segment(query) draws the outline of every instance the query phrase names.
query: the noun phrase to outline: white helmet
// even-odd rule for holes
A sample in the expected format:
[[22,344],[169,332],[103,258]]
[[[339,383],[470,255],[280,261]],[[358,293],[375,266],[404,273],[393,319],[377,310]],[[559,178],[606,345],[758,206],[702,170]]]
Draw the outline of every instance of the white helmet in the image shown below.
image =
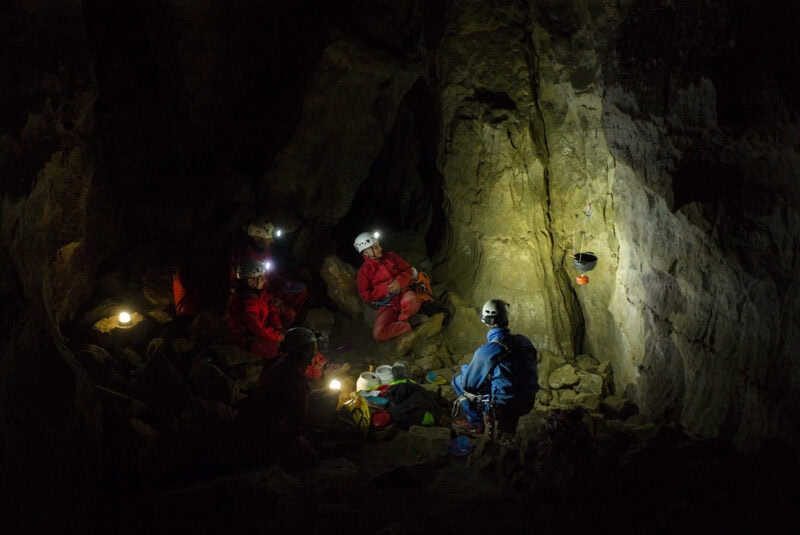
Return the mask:
[[508,326],[508,303],[502,300],[497,299],[493,299],[486,302],[481,309],[481,321],[488,326],[499,327],[504,327]]
[[254,238],[260,238],[272,240],[274,236],[275,227],[272,223],[263,219],[251,221],[247,228],[247,234]]
[[375,238],[373,238],[373,234],[368,232],[363,232],[356,237],[353,244],[356,251],[360,253],[365,250],[372,246],[378,240]]
[[235,273],[237,279],[244,279],[255,278],[266,273],[268,269],[266,265],[252,257],[245,257],[237,262]]

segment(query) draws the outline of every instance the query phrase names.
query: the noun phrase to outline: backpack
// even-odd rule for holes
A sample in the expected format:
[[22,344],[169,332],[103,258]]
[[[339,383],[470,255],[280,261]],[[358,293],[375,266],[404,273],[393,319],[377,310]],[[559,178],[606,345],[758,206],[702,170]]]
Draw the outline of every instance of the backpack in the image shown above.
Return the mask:
[[439,406],[434,394],[426,390],[421,386],[412,382],[403,382],[391,386],[381,396],[388,400],[386,408],[390,415],[393,423],[398,427],[406,430],[413,425],[429,424],[430,417],[426,418],[426,412],[433,416],[433,424],[439,421]]
[[425,272],[418,272],[416,279],[409,284],[409,289],[415,291],[423,301],[429,301],[434,299],[434,297],[431,286],[430,278]]

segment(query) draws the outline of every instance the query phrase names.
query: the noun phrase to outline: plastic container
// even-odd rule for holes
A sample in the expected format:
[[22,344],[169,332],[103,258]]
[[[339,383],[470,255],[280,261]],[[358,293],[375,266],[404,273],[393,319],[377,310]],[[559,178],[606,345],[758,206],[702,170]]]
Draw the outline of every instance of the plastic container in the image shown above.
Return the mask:
[[398,361],[393,364],[391,368],[393,379],[396,380],[409,379],[409,373],[408,368],[406,363],[402,361]]
[[426,375],[426,380],[428,383],[440,385],[446,384],[447,380],[443,377],[439,375],[434,371],[429,371]]
[[356,391],[367,391],[372,390],[380,386],[381,382],[376,373],[367,371],[360,374],[359,378],[357,379],[356,386]]
[[378,409],[371,412],[371,426],[376,430],[381,430],[385,428],[391,424],[391,418],[390,414],[386,411],[382,409]]
[[318,349],[323,355],[329,352],[330,348],[330,344],[329,335],[327,331],[322,331],[320,335],[317,337]]
[[392,371],[392,366],[386,365],[381,365],[376,368],[375,372],[381,384],[388,384],[392,382],[394,378]]

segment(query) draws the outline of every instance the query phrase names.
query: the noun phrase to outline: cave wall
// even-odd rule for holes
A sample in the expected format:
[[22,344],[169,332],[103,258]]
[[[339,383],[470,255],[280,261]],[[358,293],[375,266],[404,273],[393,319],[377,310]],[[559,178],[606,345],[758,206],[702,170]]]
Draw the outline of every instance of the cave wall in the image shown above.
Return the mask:
[[436,73],[441,87],[442,119],[439,147],[439,164],[443,176],[449,232],[441,266],[434,274],[436,278],[450,280],[467,301],[478,306],[489,298],[503,298],[512,303],[514,328],[530,334],[541,350],[573,357],[581,321],[577,303],[566,276],[559,268],[561,261],[553,247],[550,217],[550,198],[545,124],[537,107],[533,73],[533,60],[528,31],[528,14],[521,3],[503,10],[477,2],[454,5],[448,12],[448,25],[441,42]]
[[[547,119],[553,183],[570,181],[561,191],[577,189],[592,192],[559,215],[554,211],[554,221],[573,221],[583,203],[598,199],[583,228],[602,258],[586,292],[578,292],[587,325],[585,350],[612,360],[618,391],[627,393],[650,417],[681,421],[690,431],[703,436],[725,436],[744,448],[754,447],[765,437],[793,430],[791,411],[797,397],[797,379],[787,372],[795,365],[796,328],[788,326],[794,314],[793,290],[785,291],[786,259],[776,259],[777,270],[766,259],[770,250],[795,250],[797,203],[792,167],[796,161],[797,115],[790,102],[791,86],[775,87],[776,70],[750,68],[746,57],[753,38],[745,3],[734,13],[719,5],[628,4],[619,12],[587,3],[553,11],[543,8],[534,35],[554,55],[540,55],[540,76],[554,79],[549,88],[562,95],[556,102],[567,102],[576,122]],[[772,85],[769,101],[743,128],[717,115],[718,101],[753,85],[757,93]],[[738,66],[721,77],[715,67],[721,63]],[[570,225],[562,223],[561,242],[568,242]],[[767,19],[774,16],[766,9],[759,15]],[[786,325],[776,337],[774,325]]]
[[[5,4],[0,13],[4,22],[3,49],[20,56],[4,66],[2,86],[4,110],[0,124],[1,207],[0,294],[0,455],[2,459],[2,513],[9,513],[32,528],[44,519],[24,516],[22,504],[35,502],[53,513],[69,510],[80,515],[97,475],[97,442],[101,431],[93,385],[74,358],[60,334],[59,326],[91,294],[97,254],[93,241],[86,236],[92,220],[87,213],[95,167],[93,108],[97,91],[80,3],[62,2]],[[63,488],[73,489],[68,496],[60,495]]]
[[[726,436],[745,449],[757,446],[765,437],[792,433],[796,426],[790,410],[797,400],[797,376],[789,372],[796,365],[795,289],[785,286],[796,247],[797,111],[793,104],[795,74],[780,65],[753,66],[753,55],[769,40],[795,51],[797,46],[774,6],[761,12],[747,2],[735,7],[714,3],[627,2],[612,4],[548,1],[498,7],[467,1],[450,7],[436,71],[442,86],[442,127],[440,153],[449,229],[444,265],[437,274],[450,280],[474,305],[495,294],[518,304],[511,309],[514,327],[530,334],[539,347],[568,359],[585,352],[613,365],[616,392],[632,399],[655,420],[679,421],[698,436]],[[600,259],[586,287],[575,284],[571,255],[582,250],[595,252]],[[747,14],[763,17],[753,28]]]

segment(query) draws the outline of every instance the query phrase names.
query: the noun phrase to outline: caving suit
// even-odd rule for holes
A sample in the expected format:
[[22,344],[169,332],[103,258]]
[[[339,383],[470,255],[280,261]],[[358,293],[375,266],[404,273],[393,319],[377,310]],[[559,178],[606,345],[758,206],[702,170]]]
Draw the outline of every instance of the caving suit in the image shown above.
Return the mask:
[[539,388],[537,369],[537,352],[531,341],[523,335],[511,334],[507,327],[495,327],[488,331],[487,338],[488,342],[476,350],[470,363],[463,365],[460,373],[453,378],[452,385],[459,397],[466,393],[479,395],[483,397],[482,401],[462,399],[460,403],[470,424],[477,426],[483,425],[482,414],[489,414],[489,393],[494,404],[495,417],[499,431],[514,432],[519,417],[529,412],[533,407],[535,395]]
[[[280,276],[272,270],[269,274],[269,284],[268,288],[271,294],[280,300],[279,311],[281,316],[282,324],[287,328],[291,326],[307,300],[308,294],[307,288],[303,283],[291,281]],[[270,251],[264,251],[256,248],[249,239],[237,247],[232,255],[230,260],[231,272],[231,283],[235,285],[235,267],[242,258],[252,258],[263,264],[272,261]]]
[[264,358],[271,359],[278,356],[278,346],[282,338],[284,330],[279,310],[273,303],[273,296],[265,290],[257,291],[249,291],[245,289],[240,289],[230,294],[226,313],[228,324],[235,343],[240,347]]
[[[365,257],[363,262],[359,269],[357,278],[359,293],[363,300],[377,307],[377,313],[373,333],[374,340],[383,341],[394,338],[412,330],[411,325],[406,321],[417,313],[423,301],[417,292],[409,289],[409,285],[413,278],[412,267],[405,260],[395,253],[391,252],[383,252],[382,257],[373,259]],[[398,293],[390,294],[388,287],[392,280],[397,280],[402,290]]]

